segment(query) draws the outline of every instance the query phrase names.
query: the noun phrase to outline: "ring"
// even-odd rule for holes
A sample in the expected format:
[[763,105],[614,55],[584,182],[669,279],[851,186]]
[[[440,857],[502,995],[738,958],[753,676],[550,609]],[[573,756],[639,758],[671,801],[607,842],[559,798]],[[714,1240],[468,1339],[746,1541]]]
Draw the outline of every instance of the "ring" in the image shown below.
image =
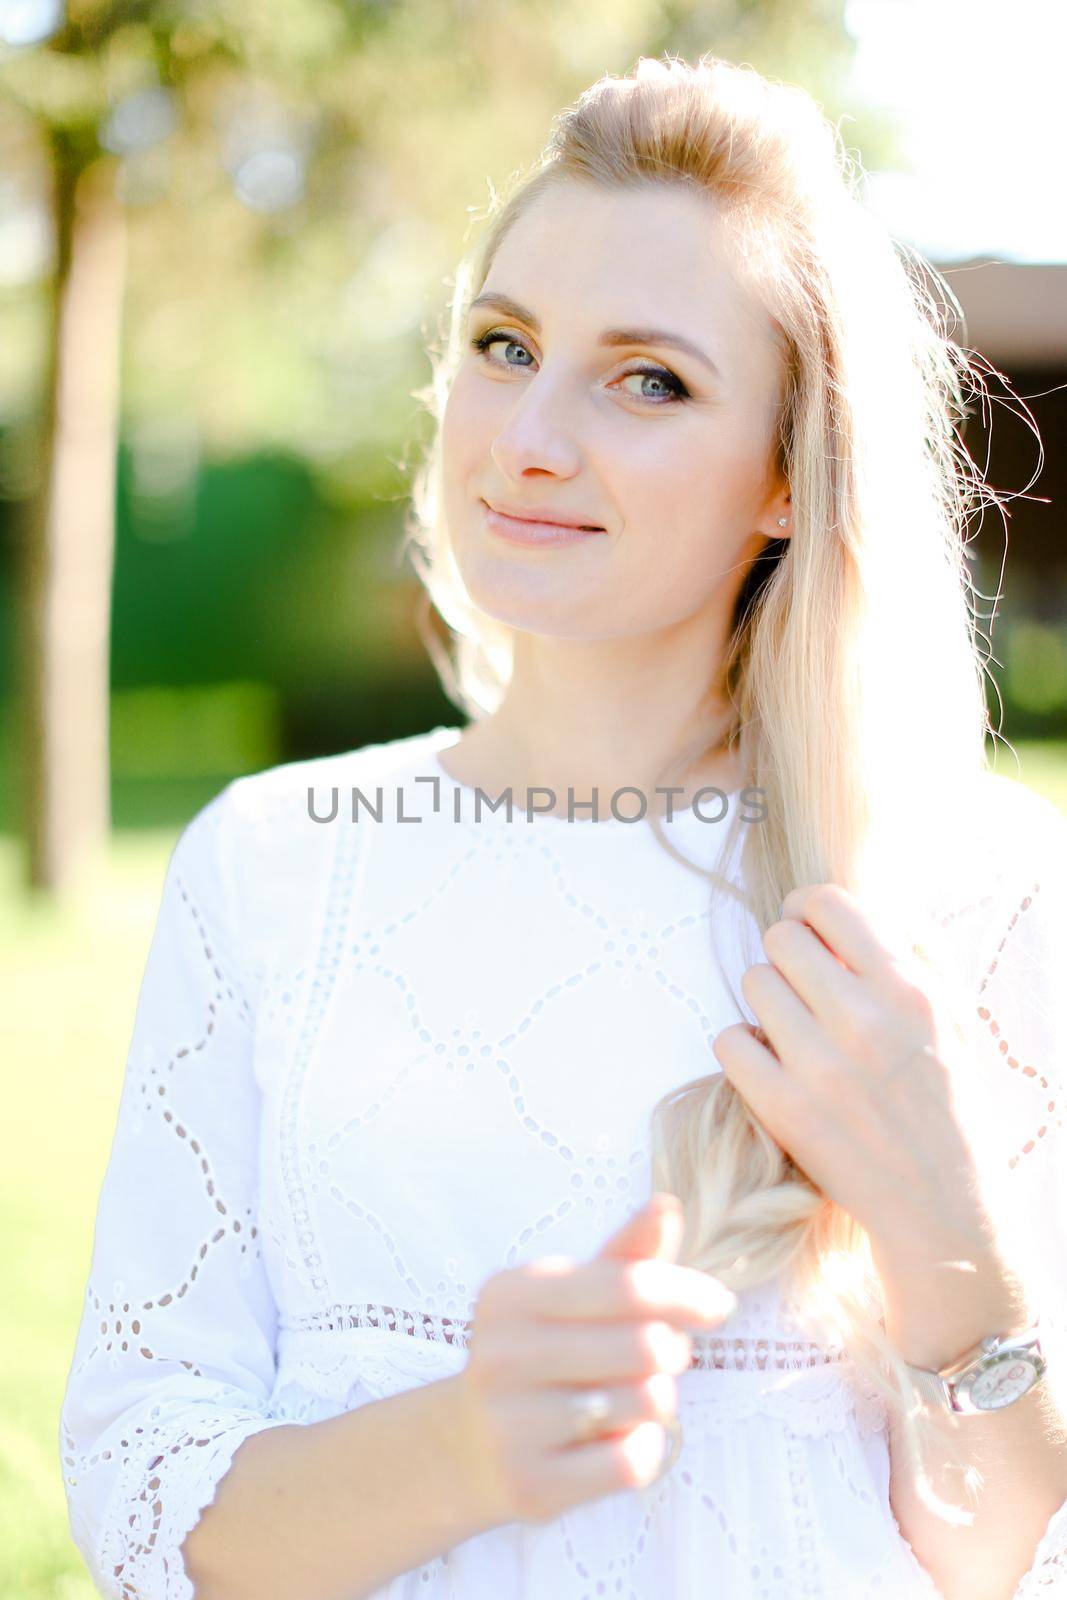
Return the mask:
[[610,1415],[611,1403],[608,1395],[602,1388],[574,1394],[570,1397],[572,1410],[576,1418],[576,1437],[579,1442],[585,1442],[594,1437],[599,1427]]

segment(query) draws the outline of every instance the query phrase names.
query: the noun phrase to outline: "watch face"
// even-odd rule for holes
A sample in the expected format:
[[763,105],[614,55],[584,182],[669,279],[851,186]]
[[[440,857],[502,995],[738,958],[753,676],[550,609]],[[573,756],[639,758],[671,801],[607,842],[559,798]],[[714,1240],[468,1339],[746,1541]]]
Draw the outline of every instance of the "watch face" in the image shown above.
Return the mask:
[[1042,1370],[1037,1359],[1032,1352],[1016,1352],[1003,1354],[977,1375],[967,1387],[967,1397],[972,1405],[982,1410],[993,1410],[1014,1402],[1028,1391],[1037,1380]]

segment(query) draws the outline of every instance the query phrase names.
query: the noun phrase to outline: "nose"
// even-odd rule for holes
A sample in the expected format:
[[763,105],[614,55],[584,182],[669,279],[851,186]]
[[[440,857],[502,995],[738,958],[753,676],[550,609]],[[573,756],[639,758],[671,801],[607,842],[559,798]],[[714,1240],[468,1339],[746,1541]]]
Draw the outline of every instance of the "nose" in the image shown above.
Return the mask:
[[493,441],[490,453],[495,463],[505,477],[517,481],[526,475],[542,473],[566,479],[580,470],[582,452],[573,429],[569,424],[559,382],[552,386],[541,373],[534,377],[513,400],[506,416]]

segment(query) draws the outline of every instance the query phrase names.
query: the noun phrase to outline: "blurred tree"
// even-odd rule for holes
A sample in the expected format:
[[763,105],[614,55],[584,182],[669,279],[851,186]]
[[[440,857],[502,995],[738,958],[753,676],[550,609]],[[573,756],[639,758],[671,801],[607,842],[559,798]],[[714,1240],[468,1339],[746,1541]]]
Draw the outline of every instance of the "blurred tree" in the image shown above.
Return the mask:
[[[51,230],[55,263],[47,287],[49,302],[41,364],[41,407],[39,419],[40,487],[27,509],[21,578],[21,623],[26,759],[25,772],[30,882],[57,887],[65,883],[85,844],[95,842],[107,826],[107,708],[108,614],[114,515],[114,448],[117,416],[118,360],[125,250],[122,210],[95,140],[95,75],[77,72],[78,60],[97,46],[92,29],[69,29],[71,67],[52,104],[35,105],[49,162]],[[38,25],[51,24],[46,8],[38,7]],[[32,22],[32,8],[21,16],[24,27]]]
[[835,85],[852,52],[840,0],[591,0],[578,9],[560,0],[292,0],[74,0],[0,0],[0,87],[48,156],[52,248],[45,304],[48,349],[26,373],[37,415],[20,437],[35,461],[21,476],[33,491],[22,526],[20,632],[28,883],[57,892],[71,885],[109,826],[107,691],[116,429],[129,438],[135,483],[194,481],[202,452],[296,451],[311,463],[326,499],[341,507],[402,498],[406,488],[405,452],[417,446],[422,417],[411,396],[425,381],[425,345],[437,338],[448,277],[482,207],[470,204],[472,180],[496,184],[536,157],[558,109],[604,72],[627,73],[639,55],[717,53],[810,86],[836,116]]
[[[42,1],[5,8],[0,20],[19,30],[2,62],[4,87],[39,128],[48,163],[52,248],[38,424],[35,434],[37,486],[23,522],[20,575],[20,676],[23,695],[23,799],[28,885],[61,894],[75,887],[84,866],[103,844],[110,825],[108,744],[109,639],[119,407],[118,386],[126,248],[124,207],[157,199],[168,185],[159,147],[168,140],[195,147],[204,96],[212,108],[250,72],[249,44],[263,43],[262,30],[244,30],[237,6],[205,19],[202,8],[137,0],[73,0],[67,15]],[[229,126],[224,157],[234,188],[249,211],[268,214],[292,203],[304,190],[304,139],[272,105]],[[321,0],[291,1],[271,34],[271,63],[280,90],[309,85],[325,54],[358,43],[351,27],[355,14]],[[356,139],[356,119],[341,119],[334,138],[347,147]],[[193,265],[187,248],[179,265],[187,273]]]
[[62,887],[86,845],[96,845],[108,828],[108,624],[114,524],[114,469],[118,390],[118,358],[125,245],[122,214],[103,162],[87,161],[63,128],[49,128],[53,178],[52,200],[56,261],[44,364],[45,400],[40,436],[44,483],[28,512],[20,619],[24,640],[25,792],[31,884]]

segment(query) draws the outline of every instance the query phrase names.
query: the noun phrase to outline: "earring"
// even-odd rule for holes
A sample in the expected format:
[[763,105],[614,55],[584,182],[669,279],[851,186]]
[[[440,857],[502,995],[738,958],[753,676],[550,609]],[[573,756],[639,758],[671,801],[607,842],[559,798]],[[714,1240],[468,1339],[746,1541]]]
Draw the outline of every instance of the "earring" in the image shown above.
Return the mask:
[[781,517],[777,519],[777,525],[780,527],[786,527],[789,520],[787,516],[785,517]]

